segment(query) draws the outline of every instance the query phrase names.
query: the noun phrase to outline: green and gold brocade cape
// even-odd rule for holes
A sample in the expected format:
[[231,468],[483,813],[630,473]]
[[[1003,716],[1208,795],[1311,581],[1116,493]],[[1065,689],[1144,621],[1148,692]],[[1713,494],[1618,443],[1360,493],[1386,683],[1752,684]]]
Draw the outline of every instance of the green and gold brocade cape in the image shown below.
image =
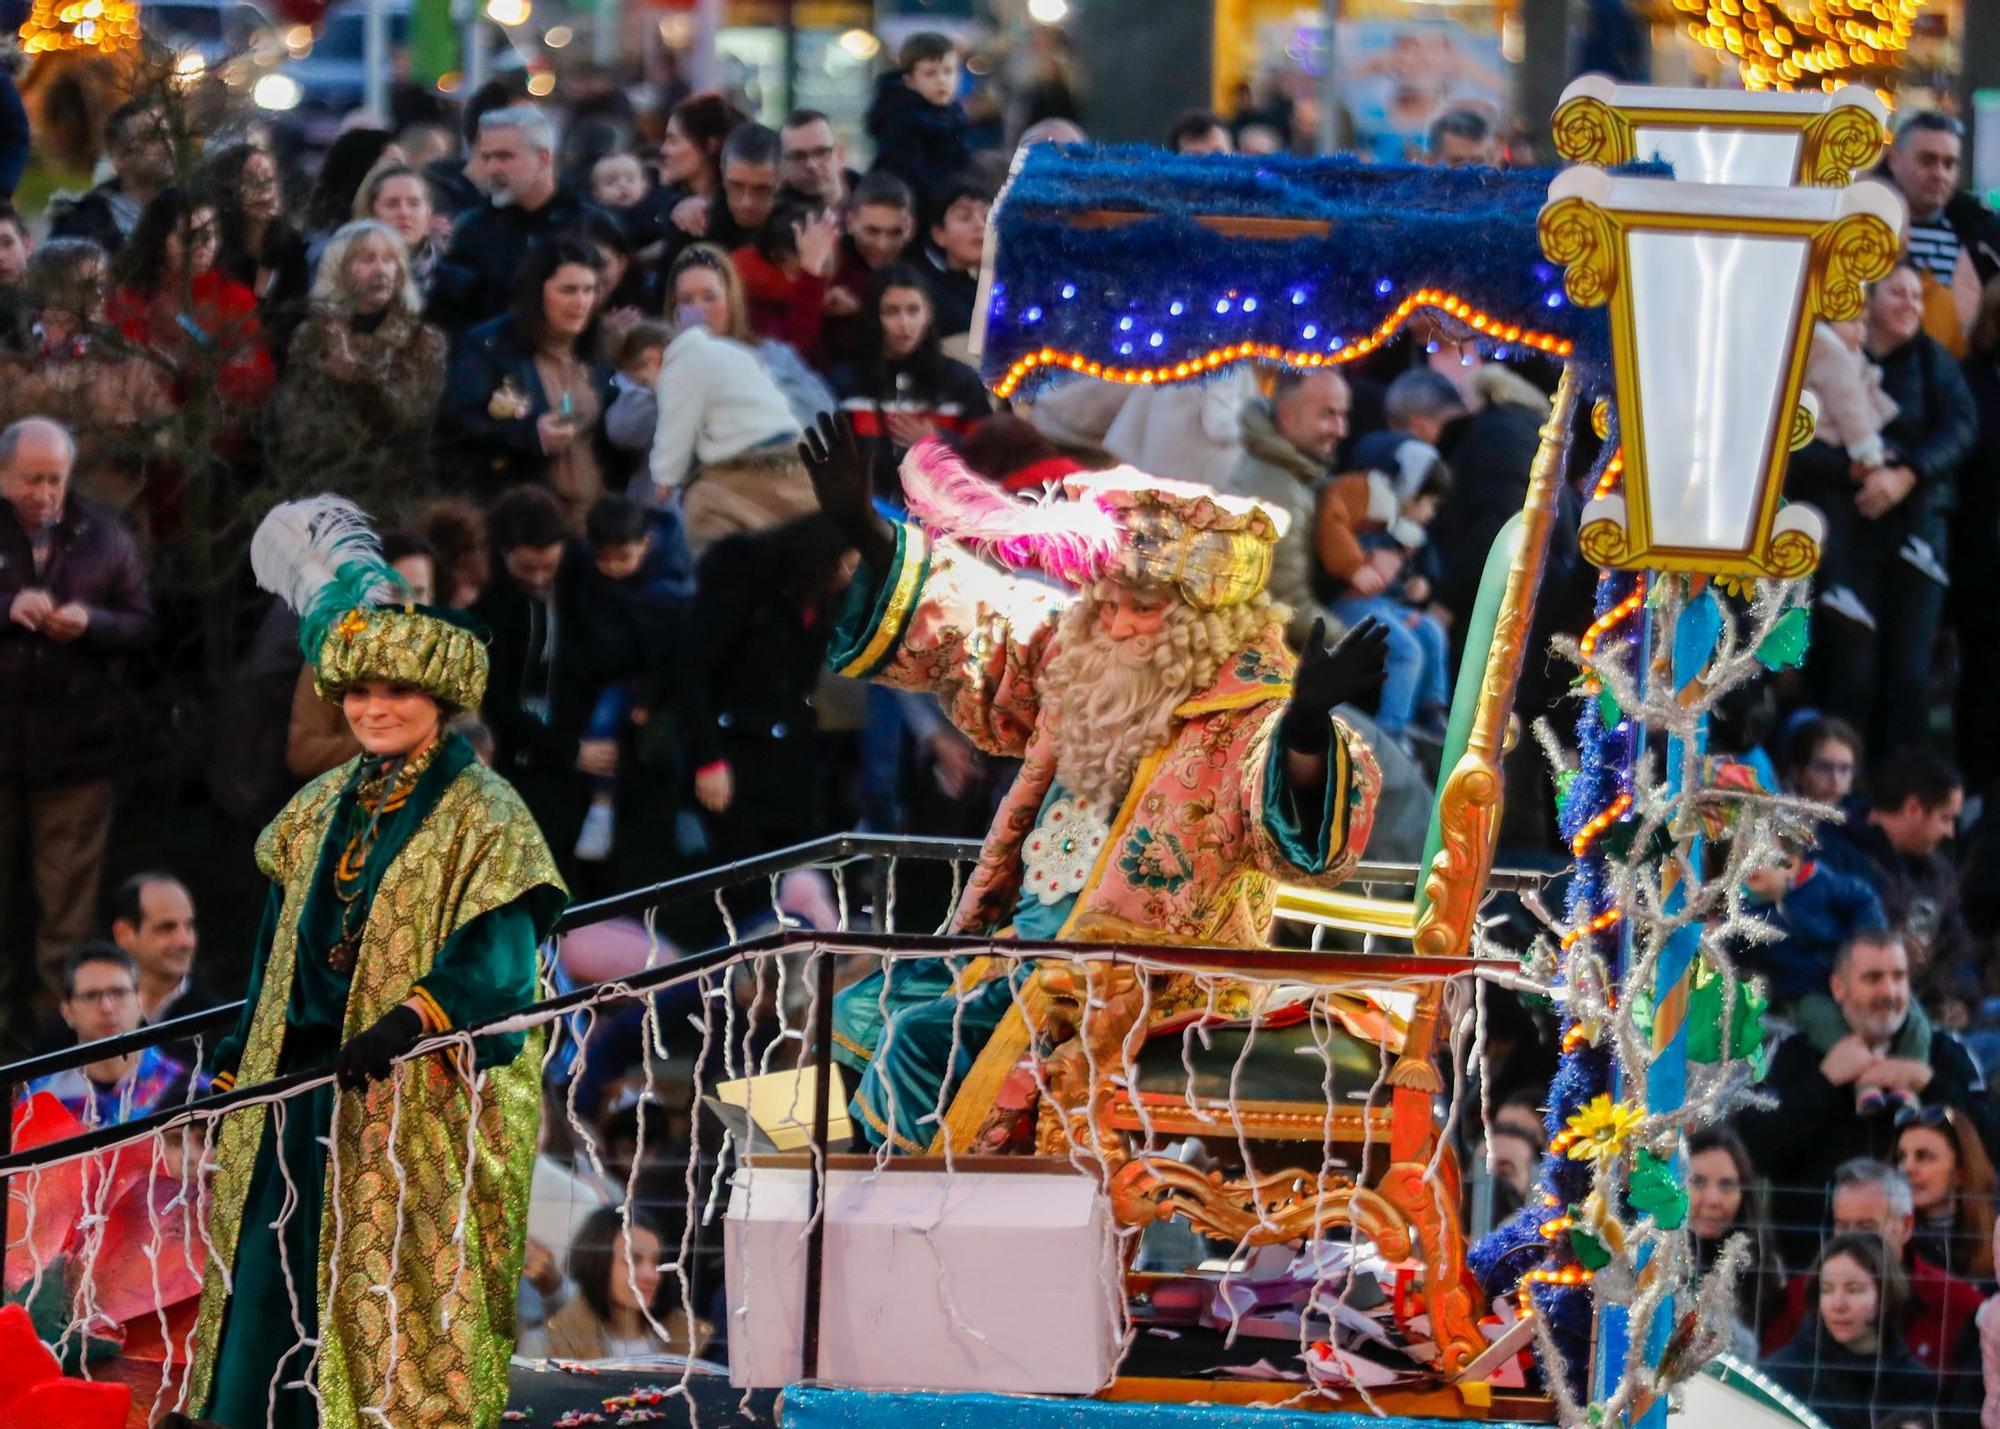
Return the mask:
[[[321,1345],[317,1371],[324,1429],[363,1429],[362,1410],[380,1406],[396,1429],[497,1426],[505,1406],[538,1118],[542,1031],[536,1030],[513,1062],[489,1070],[471,1089],[451,1058],[432,1057],[404,1069],[399,1100],[392,1080],[338,1097],[321,1230],[317,1288]],[[368,1027],[406,997],[453,931],[545,884],[563,892],[563,883],[532,816],[504,779],[474,762],[457,775],[384,873],[367,917],[344,1016],[343,1040]],[[283,889],[283,905],[237,1073],[239,1087],[272,1077],[280,1066],[301,916],[340,795],[353,772],[352,761],[307,784],[268,826],[256,845],[259,868]],[[209,1212],[210,1252],[199,1313],[189,1403],[204,1405],[217,1376],[216,1353],[228,1297],[223,1267],[233,1265],[267,1111],[258,1105],[226,1116],[217,1139]],[[476,1111],[477,1129],[467,1192],[467,1124]],[[453,1243],[464,1200],[464,1242]]]

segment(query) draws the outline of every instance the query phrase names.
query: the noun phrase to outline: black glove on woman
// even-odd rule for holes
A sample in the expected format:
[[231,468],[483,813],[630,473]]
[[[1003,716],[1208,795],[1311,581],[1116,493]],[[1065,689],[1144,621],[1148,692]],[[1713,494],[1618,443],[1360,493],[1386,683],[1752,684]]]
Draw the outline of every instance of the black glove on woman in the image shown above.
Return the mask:
[[1292,697],[1282,716],[1278,732],[1284,748],[1305,755],[1325,752],[1330,714],[1336,706],[1361,700],[1378,691],[1386,676],[1387,626],[1370,616],[1349,630],[1331,649],[1323,645],[1325,620],[1316,620],[1298,663]]
[[886,575],[895,558],[894,528],[874,507],[868,456],[862,450],[850,424],[836,413],[821,413],[814,429],[809,430],[799,444],[799,453],[810,474],[820,508],[838,528],[878,579]]
[[362,1090],[369,1082],[387,1077],[395,1059],[409,1052],[424,1035],[425,1025],[421,1016],[411,1008],[398,1003],[371,1026],[355,1035],[339,1048],[334,1065],[338,1083],[347,1090]]

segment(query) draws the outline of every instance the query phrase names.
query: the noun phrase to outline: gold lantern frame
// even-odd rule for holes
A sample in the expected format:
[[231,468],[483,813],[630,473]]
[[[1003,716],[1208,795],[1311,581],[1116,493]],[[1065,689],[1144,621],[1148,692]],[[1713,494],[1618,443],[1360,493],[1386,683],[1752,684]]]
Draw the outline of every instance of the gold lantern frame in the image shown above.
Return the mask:
[[[1602,75],[1586,75],[1568,85],[1551,120],[1556,150],[1566,161],[1609,168],[1654,156],[1641,150],[1640,130],[1707,135],[1797,135],[1798,143],[1791,183],[1800,187],[1839,188],[1876,164],[1887,141],[1888,110],[1871,90],[1852,85],[1832,93],[1744,93],[1617,84]],[[1711,182],[1735,181],[1725,174],[1706,177]],[[1704,176],[1680,174],[1683,181]]]
[[[1852,319],[1862,311],[1866,285],[1891,271],[1900,248],[1903,217],[1898,199],[1879,185],[1865,184],[1839,190],[1684,184],[1670,180],[1611,176],[1595,166],[1566,169],[1552,184],[1539,220],[1540,243],[1547,258],[1564,266],[1569,300],[1584,306],[1610,305],[1615,381],[1625,466],[1623,493],[1596,497],[1584,509],[1579,539],[1584,557],[1599,567],[1682,571],[1753,578],[1797,578],[1817,566],[1825,524],[1817,511],[1796,503],[1780,512],[1783,479],[1790,452],[1811,438],[1813,407],[1800,399],[1814,321]],[[1656,477],[1647,460],[1631,245],[1632,237],[1651,232],[1801,240],[1809,245],[1798,288],[1789,303],[1770,294],[1743,294],[1733,300],[1764,305],[1773,321],[1789,324],[1782,349],[1787,363],[1761,439],[1756,493],[1744,542],[1734,546],[1664,544],[1656,539],[1650,494]]]

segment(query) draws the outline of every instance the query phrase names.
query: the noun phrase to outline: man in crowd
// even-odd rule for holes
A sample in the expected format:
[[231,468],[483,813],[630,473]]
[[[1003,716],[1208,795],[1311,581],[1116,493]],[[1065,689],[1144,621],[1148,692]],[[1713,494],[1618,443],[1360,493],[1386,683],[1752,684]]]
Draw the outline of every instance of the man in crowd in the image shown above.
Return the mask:
[[1330,460],[1349,427],[1350,397],[1344,377],[1328,367],[1314,370],[1285,368],[1276,373],[1270,399],[1247,402],[1241,420],[1243,454],[1227,489],[1287,515],[1288,524],[1273,553],[1268,587],[1273,599],[1291,609],[1286,638],[1295,646],[1302,645],[1316,620],[1327,618],[1314,593],[1314,513]]
[[[138,1025],[150,1025],[192,1015],[220,1006],[226,1001],[212,990],[196,966],[197,926],[192,894],[175,876],[160,872],[143,872],[123,881],[113,893],[110,903],[112,940],[132,961],[138,977]],[[44,1022],[38,1037],[38,1052],[72,1045],[75,1036],[68,1021],[59,1015]],[[190,1067],[199,1059],[193,1039],[167,1044],[164,1050]]]
[[1907,243],[1911,260],[1949,290],[1961,250],[1970,257],[1981,285],[2000,273],[2000,221],[1969,193],[1960,191],[1963,127],[1958,119],[1928,109],[1908,114],[1898,126],[1885,166],[1889,180],[1908,202],[1910,213]]
[[819,209],[839,209],[860,178],[846,167],[846,146],[826,114],[812,109],[797,109],[785,119],[780,129],[780,172],[783,182],[781,197],[798,198]]
[[1229,131],[1213,113],[1205,110],[1191,110],[1181,115],[1167,132],[1166,147],[1172,153],[1186,155],[1226,154],[1232,152],[1234,147]]
[[1428,157],[1433,165],[1449,168],[1480,167],[1499,167],[1501,159],[1499,138],[1490,119],[1479,110],[1467,106],[1447,110],[1432,121],[1428,133]]
[[1740,1128],[1747,1143],[1757,1147],[1764,1166],[1784,1168],[1785,1184],[1774,1195],[1773,1219],[1786,1229],[1787,1252],[1803,1264],[1810,1260],[1835,1167],[1856,1157],[1884,1157],[1894,1145],[1896,1111],[1909,1104],[1944,1105],[1968,1115],[1987,1101],[1979,1066],[1952,1034],[1932,1025],[1911,999],[1909,959],[1901,936],[1877,929],[1854,936],[1837,954],[1828,985],[1835,1016],[1810,1016],[1802,1004],[1799,1030],[1779,1044],[1763,1083],[1777,1105],[1744,1112]]
[[[185,1094],[189,1068],[160,1047],[151,1047],[38,1078],[28,1085],[28,1094],[51,1094],[85,1126],[116,1125],[144,1115]],[[130,956],[115,946],[90,942],[69,953],[62,967],[60,1014],[81,1044],[129,1034],[140,1026],[138,972]]]
[[509,491],[492,507],[488,521],[496,570],[473,610],[491,629],[490,672],[481,714],[496,738],[496,766],[520,792],[559,857],[567,858],[581,829],[589,797],[584,775],[612,776],[617,772],[617,741],[582,739],[586,710],[564,628],[568,608],[562,594],[572,582],[563,569],[568,534],[562,509],[547,488],[526,485]]
[[116,255],[131,232],[141,209],[157,192],[175,180],[175,164],[164,115],[152,101],[142,98],[127,101],[112,112],[105,126],[105,150],[113,176],[75,200],[51,205],[50,238],[79,237],[95,242],[109,254]]
[[514,277],[530,252],[555,235],[577,231],[587,215],[600,211],[558,182],[554,165],[555,133],[549,118],[533,106],[518,105],[490,111],[480,118],[475,156],[477,177],[487,199],[463,215],[456,225],[447,258],[471,274],[465,301],[471,311],[449,316],[465,325],[501,314],[510,300]]
[[[1835,1172],[1831,1207],[1832,1233],[1867,1232],[1880,1235],[1888,1249],[1901,1260],[1909,1279],[1912,1307],[1903,1331],[1911,1352],[1927,1367],[1940,1373],[1978,1370],[1976,1335],[1973,1322],[1984,1298],[1978,1288],[1916,1253],[1912,1245],[1915,1222],[1912,1187],[1903,1174],[1879,1160],[1859,1159],[1840,1165]],[[1795,1276],[1787,1290],[1802,1312],[1808,1276]]]
[[1864,881],[1877,893],[1889,925],[1902,930],[1914,976],[1924,990],[1951,991],[1974,997],[1980,993],[1980,978],[1964,918],[1958,872],[1941,847],[1952,838],[1965,801],[1961,777],[1949,764],[1927,750],[1911,747],[1893,754],[1871,777],[1866,817],[1824,831],[1819,859],[1830,867]]
[[775,206],[780,186],[779,170],[782,151],[779,135],[763,124],[747,123],[737,126],[724,142],[720,163],[721,189],[710,201],[705,239],[729,251],[753,243]]
[[868,287],[877,271],[902,258],[915,233],[915,202],[907,184],[891,172],[879,170],[860,179],[853,187],[845,219],[845,233],[839,246],[837,267],[830,287],[820,346],[825,367],[830,370],[853,359],[862,325],[861,312]]
[[962,355],[965,344],[948,342],[970,332],[992,195],[980,182],[968,176],[947,183],[934,200],[929,239],[927,276],[931,286],[937,333],[954,356]]
[[[37,917],[33,946],[43,984],[34,1001],[52,1007],[65,956],[89,935],[95,914],[127,699],[120,658],[143,647],[151,631],[151,602],[132,539],[114,519],[68,492],[76,445],[67,429],[45,418],[26,418],[0,432],[0,686],[0,917],[8,907],[12,871],[23,852],[31,866]],[[17,1007],[28,1002],[17,986]]]

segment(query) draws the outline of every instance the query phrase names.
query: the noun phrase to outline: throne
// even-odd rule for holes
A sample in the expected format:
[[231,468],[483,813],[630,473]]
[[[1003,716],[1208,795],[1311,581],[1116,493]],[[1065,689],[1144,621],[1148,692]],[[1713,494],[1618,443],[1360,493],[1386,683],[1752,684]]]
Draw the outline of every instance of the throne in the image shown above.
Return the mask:
[[[1279,917],[1370,937],[1370,950],[1343,953],[1147,948],[1143,968],[1112,950],[1041,962],[962,1082],[931,1150],[942,1153],[990,1149],[994,1126],[1006,1123],[1008,1088],[1030,1080],[1037,1096],[1035,1149],[1098,1175],[1120,1225],[1136,1228],[1177,1217],[1210,1236],[1248,1247],[1293,1241],[1345,1226],[1393,1260],[1422,1263],[1424,1305],[1442,1373],[1457,1377],[1486,1350],[1466,1269],[1457,1161],[1439,1134],[1437,1052],[1449,980],[1472,975],[1471,925],[1489,884],[1511,710],[1566,454],[1574,393],[1566,375],[1545,426],[1526,503],[1489,552],[1456,686],[1439,790],[1413,900],[1383,899],[1366,888],[1279,890]],[[1204,1142],[1227,1169],[1203,1172],[1160,1149],[1188,1137]]]

